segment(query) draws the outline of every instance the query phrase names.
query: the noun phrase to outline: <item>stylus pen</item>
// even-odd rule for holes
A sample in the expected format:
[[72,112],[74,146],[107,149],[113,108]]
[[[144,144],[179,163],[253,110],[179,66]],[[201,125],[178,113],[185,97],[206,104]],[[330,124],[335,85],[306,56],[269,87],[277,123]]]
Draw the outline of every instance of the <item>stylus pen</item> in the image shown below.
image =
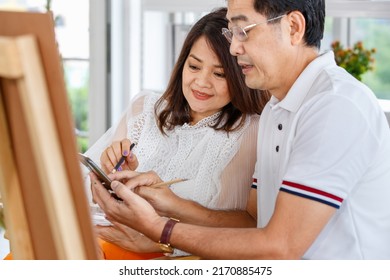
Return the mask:
[[[125,160],[127,156],[122,155],[122,156],[114,168],[111,172],[113,174],[118,170]],[[135,144],[136,143],[132,143],[130,147],[130,153],[133,148],[134,148]]]

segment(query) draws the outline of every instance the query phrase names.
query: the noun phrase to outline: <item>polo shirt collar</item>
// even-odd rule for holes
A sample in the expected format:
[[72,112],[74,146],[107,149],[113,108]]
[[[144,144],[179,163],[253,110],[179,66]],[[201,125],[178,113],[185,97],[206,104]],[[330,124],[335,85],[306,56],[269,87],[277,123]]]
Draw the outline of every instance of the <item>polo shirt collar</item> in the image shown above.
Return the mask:
[[270,102],[271,108],[276,109],[276,107],[280,107],[286,110],[294,113],[297,112],[303,103],[313,84],[316,81],[317,77],[321,72],[325,68],[336,65],[333,51],[329,51],[320,55],[308,65],[300,75],[288,92],[284,99],[278,103],[278,99],[272,96]]

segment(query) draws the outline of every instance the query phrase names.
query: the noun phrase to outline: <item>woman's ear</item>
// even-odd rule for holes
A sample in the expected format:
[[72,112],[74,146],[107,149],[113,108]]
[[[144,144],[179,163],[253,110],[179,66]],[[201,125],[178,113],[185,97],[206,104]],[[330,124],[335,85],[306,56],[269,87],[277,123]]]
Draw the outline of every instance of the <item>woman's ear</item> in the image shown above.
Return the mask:
[[291,44],[294,45],[304,44],[303,39],[305,32],[306,24],[305,19],[302,13],[298,11],[293,11],[288,14],[287,15],[287,19],[289,23],[290,29],[290,36]]

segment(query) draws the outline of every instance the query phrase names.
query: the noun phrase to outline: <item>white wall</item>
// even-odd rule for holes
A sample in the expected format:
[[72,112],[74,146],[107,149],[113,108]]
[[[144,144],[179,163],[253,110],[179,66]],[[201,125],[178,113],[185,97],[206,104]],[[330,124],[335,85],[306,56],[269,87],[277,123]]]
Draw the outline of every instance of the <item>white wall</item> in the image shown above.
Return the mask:
[[0,228],[0,260],[4,258],[9,252],[10,250],[9,246],[9,242],[8,240],[4,238],[4,229]]

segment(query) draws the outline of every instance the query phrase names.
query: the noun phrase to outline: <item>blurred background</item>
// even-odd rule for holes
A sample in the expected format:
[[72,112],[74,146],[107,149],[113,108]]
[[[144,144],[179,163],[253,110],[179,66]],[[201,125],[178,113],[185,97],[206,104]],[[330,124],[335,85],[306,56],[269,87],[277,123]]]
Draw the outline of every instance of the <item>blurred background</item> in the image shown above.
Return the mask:
[[[79,150],[84,151],[110,126],[116,122],[131,98],[141,90],[146,89],[160,92],[165,89],[170,72],[187,31],[196,20],[214,7],[227,5],[225,0],[114,0],[0,0],[0,9],[39,11],[52,10],[55,19],[57,39],[65,70],[65,80],[75,122],[75,131],[78,137]],[[385,111],[390,111],[390,0],[379,1],[369,0],[352,1],[326,0],[327,12],[325,36],[322,43],[322,50],[330,49],[333,42],[338,41],[345,51],[361,41],[364,49],[357,56],[363,56],[368,50],[376,49],[369,59],[374,60],[361,76],[362,81],[371,87],[381,101]]]

